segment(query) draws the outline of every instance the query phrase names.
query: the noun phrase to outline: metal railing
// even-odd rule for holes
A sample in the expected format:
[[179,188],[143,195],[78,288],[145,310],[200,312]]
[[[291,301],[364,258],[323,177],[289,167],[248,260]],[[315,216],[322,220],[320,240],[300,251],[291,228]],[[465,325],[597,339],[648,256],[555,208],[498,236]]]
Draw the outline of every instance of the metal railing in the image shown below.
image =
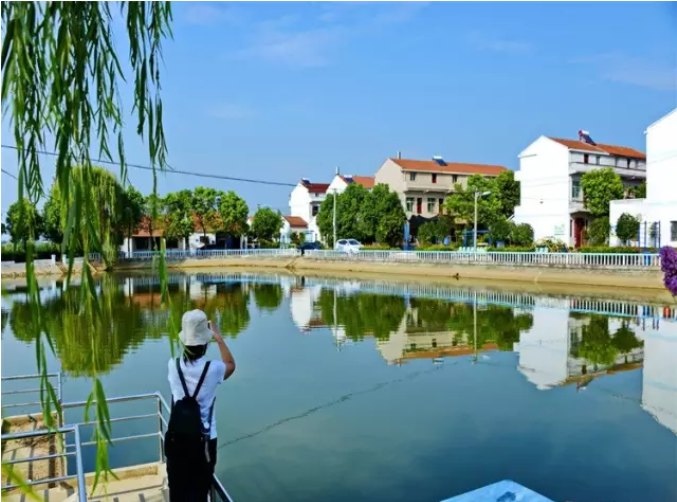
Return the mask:
[[[21,375],[2,377],[0,380],[2,382],[5,389],[7,388],[5,382],[21,381],[30,380],[35,380],[40,378],[40,376],[31,374],[32,375]],[[1,396],[29,394],[39,394],[41,389],[39,388],[30,388],[26,389],[20,389],[7,391],[3,390]],[[49,373],[45,376],[49,379],[55,378],[57,381],[57,388],[56,390],[58,403],[61,403],[62,399],[62,377],[61,373]],[[5,399],[2,405],[2,409],[12,408],[38,406],[41,404],[39,400],[37,401],[12,403],[6,403]]]
[[[171,261],[175,260],[194,259],[229,258],[239,258],[276,257],[292,257],[300,255],[300,251],[296,249],[286,248],[287,249],[276,248],[272,249],[224,249],[202,250],[166,250],[165,255],[165,259]],[[117,260],[123,262],[134,261],[149,261],[160,257],[160,251],[135,251],[131,252],[120,252]],[[88,256],[90,262],[101,262],[103,257],[98,253],[92,253]]]
[[[96,441],[82,441],[80,435],[80,427],[96,425],[95,421],[87,421],[60,427],[54,430],[45,429],[24,432],[1,434],[2,442],[34,437],[73,433],[73,443],[64,442],[64,451],[54,454],[28,457],[5,462],[11,464],[47,460],[54,458],[74,456],[76,464],[76,474],[67,474],[55,477],[30,480],[25,483],[30,486],[55,483],[73,479],[77,479],[79,502],[87,502],[85,475],[82,459],[82,448],[97,445]],[[105,403],[110,404],[139,401],[155,400],[157,404],[156,412],[129,416],[110,418],[111,425],[123,422],[146,420],[157,420],[157,430],[149,433],[143,433],[111,438],[111,442],[115,443],[156,437],[158,441],[158,463],[164,462],[164,433],[168,424],[169,408],[161,393],[154,393],[107,398]],[[234,502],[214,473],[212,484],[212,500],[216,500],[215,495],[223,502]],[[87,401],[61,402],[63,414],[69,409],[82,408],[92,404]],[[25,375],[16,377],[3,377],[2,381],[38,379],[40,375]],[[58,397],[61,401],[61,373],[52,373],[58,378],[59,392]],[[2,492],[19,487],[16,485],[2,485]],[[15,393],[10,391],[1,393],[5,395]]]
[[375,262],[387,262],[465,264],[574,268],[621,268],[625,270],[630,269],[660,269],[660,255],[654,253],[638,254],[610,253],[546,253],[524,252],[465,252],[443,251],[363,251],[346,253],[341,251],[325,250],[310,250],[305,252],[307,258],[318,259]]

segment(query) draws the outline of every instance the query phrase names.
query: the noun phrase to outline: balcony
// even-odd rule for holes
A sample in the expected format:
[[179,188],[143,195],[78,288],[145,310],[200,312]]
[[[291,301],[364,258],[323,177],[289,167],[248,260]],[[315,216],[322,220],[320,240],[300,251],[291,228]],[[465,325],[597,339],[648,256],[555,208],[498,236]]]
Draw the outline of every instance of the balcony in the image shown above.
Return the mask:
[[405,182],[405,192],[415,192],[426,193],[430,192],[448,194],[453,191],[453,186],[446,183],[432,183],[431,181],[421,180],[422,181],[416,180],[413,181],[407,180]]
[[646,169],[645,165],[640,168],[630,168],[607,166],[595,164],[588,164],[580,162],[569,162],[569,175],[578,174],[582,174],[598,169],[608,167],[612,167],[621,177],[631,179],[646,179]]

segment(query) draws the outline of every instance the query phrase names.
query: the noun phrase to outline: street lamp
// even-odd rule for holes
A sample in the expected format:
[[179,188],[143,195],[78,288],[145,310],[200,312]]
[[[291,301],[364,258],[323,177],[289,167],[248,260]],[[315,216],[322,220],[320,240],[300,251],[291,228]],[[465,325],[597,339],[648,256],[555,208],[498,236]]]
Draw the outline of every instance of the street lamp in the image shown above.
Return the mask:
[[491,191],[480,192],[475,190],[474,195],[474,227],[473,246],[473,250],[476,254],[477,250],[477,242],[478,210],[478,199],[483,196],[490,195]]

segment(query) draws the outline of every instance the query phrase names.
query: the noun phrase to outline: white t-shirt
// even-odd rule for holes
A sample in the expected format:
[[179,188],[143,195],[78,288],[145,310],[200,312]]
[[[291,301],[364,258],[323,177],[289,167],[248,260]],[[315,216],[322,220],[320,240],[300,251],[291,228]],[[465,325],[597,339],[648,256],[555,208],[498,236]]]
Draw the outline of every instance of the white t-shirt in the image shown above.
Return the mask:
[[[208,428],[209,411],[216,396],[216,390],[219,384],[224,381],[226,366],[222,361],[212,360],[207,374],[197,397],[197,400],[200,406],[202,421],[205,428]],[[195,361],[186,363],[182,357],[180,360],[180,365],[188,391],[192,395],[195,391],[196,387],[207,361],[206,356]],[[170,359],[168,365],[168,378],[174,403],[185,396],[182,384],[176,368],[176,359]],[[216,413],[213,413],[210,431],[210,438],[213,439],[217,437],[216,425]]]

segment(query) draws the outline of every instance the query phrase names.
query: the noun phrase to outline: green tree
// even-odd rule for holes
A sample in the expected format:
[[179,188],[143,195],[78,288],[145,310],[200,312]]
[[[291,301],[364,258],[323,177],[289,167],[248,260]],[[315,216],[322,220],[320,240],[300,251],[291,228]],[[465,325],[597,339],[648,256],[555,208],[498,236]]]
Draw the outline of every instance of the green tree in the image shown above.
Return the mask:
[[382,199],[378,207],[380,216],[376,230],[376,240],[381,243],[394,247],[398,246],[402,243],[404,236],[404,226],[406,222],[406,216],[399,197],[396,192],[388,192]]
[[361,184],[354,183],[349,185],[343,193],[338,196],[337,203],[337,239],[352,238],[362,241],[363,237],[361,230],[362,225],[361,218],[361,209],[368,195],[367,189]]
[[514,213],[514,209],[520,202],[520,183],[514,179],[514,170],[502,171],[496,179],[495,177],[494,184],[498,193],[501,208],[500,209],[502,215],[506,218],[511,217]]
[[624,188],[620,176],[610,167],[606,167],[586,172],[581,179],[581,186],[583,190],[585,206],[595,217],[608,216],[610,201],[615,200],[622,199],[624,195]]
[[[91,157],[98,142],[98,155],[112,161],[110,139],[116,139],[122,179],[126,177],[123,132],[124,117],[119,82],[125,78],[113,35],[116,24],[127,31],[128,68],[131,74],[136,131],[141,138],[147,138],[149,158],[153,168],[164,169],[167,150],[163,127],[163,106],[160,94],[160,82],[163,39],[170,34],[171,8],[168,3],[125,2],[120,5],[114,17],[109,3],[87,2],[73,3],[7,2],[2,4],[2,100],[3,118],[8,114],[16,146],[19,177],[17,200],[23,200],[26,195],[34,206],[43,192],[43,176],[41,150],[56,151],[54,159],[56,177],[62,196],[63,214],[69,214],[64,232],[68,254],[72,261],[78,246],[82,247],[86,271],[89,251],[97,251],[106,256],[106,230],[99,227],[102,223],[96,198],[100,193],[94,179]],[[93,433],[97,449],[95,487],[102,472],[109,472],[107,446],[111,436],[111,427],[102,382],[94,376],[89,401],[96,400],[96,422]],[[35,342],[43,416],[49,428],[57,424],[51,410],[61,410],[54,388],[47,376],[46,338],[52,348],[50,332],[42,325],[37,323]],[[98,342],[93,334],[107,320],[99,314],[98,295],[92,274],[83,274],[79,313],[86,325],[82,332],[89,335],[89,344],[95,351]],[[26,266],[29,302],[35,317],[40,317],[41,308],[36,278],[32,268],[34,241],[28,242]],[[2,470],[10,482],[20,481],[2,464]],[[161,260],[159,273],[166,277],[166,267]],[[75,165],[82,166],[80,174],[76,173]],[[119,24],[118,17],[126,20],[124,24]]]
[[639,185],[631,187],[630,192],[631,196],[632,195],[636,198],[646,198],[646,181],[642,181]]
[[393,246],[399,245],[403,238],[403,230],[406,220],[406,216],[398,195],[390,190],[387,184],[377,184],[365,195],[359,210],[359,218],[358,231],[364,243],[371,243],[376,241]]
[[194,223],[192,213],[192,208],[193,196],[191,190],[186,189],[176,192],[168,193],[163,200],[166,223],[165,235],[169,238],[176,238],[181,240],[185,243],[190,236],[194,231]]
[[207,231],[215,231],[219,225],[218,216],[219,218],[218,203],[225,194],[213,188],[199,186],[192,192],[191,209],[194,217],[198,225],[202,230],[206,242]]
[[254,301],[259,309],[267,311],[273,311],[280,307],[283,297],[282,289],[279,284],[256,284],[254,287]]
[[512,228],[509,221],[504,217],[506,216],[501,216],[494,221],[491,225],[490,229],[490,233],[493,241],[496,242],[506,241],[510,236]]
[[48,197],[44,205],[43,205],[42,216],[44,224],[43,231],[44,238],[56,243],[61,244],[63,239],[63,228],[61,212],[62,208],[59,189],[57,184],[53,184]]
[[[335,194],[328,193],[325,199],[322,203],[319,211],[316,217],[316,221],[322,237],[329,247],[333,247],[333,222],[334,200]],[[338,205],[338,197],[337,199],[337,207]],[[337,211],[338,213],[338,206]]]
[[607,244],[611,228],[610,228],[609,217],[604,216],[602,217],[598,217],[591,221],[586,230],[586,237],[590,245],[602,245]]
[[249,213],[249,209],[244,199],[240,197],[233,191],[228,191],[225,195],[221,196],[219,207],[219,212],[224,231],[228,234],[234,237],[239,237],[247,233],[248,225],[247,221]]
[[482,193],[489,192],[489,194],[478,198],[477,204],[478,210],[478,225],[483,226],[488,226],[498,218],[502,210],[501,199],[494,180],[477,174],[468,178],[467,185],[465,188],[460,184],[456,184],[454,193],[447,198],[445,202],[445,208],[447,212],[465,223],[466,228],[471,228],[474,224],[475,194],[477,192]]
[[6,230],[15,245],[20,244],[25,245],[29,240],[33,240],[42,233],[42,219],[34,204],[31,203],[28,198],[24,198],[10,205],[6,214]]
[[527,223],[522,223],[512,227],[511,238],[512,242],[516,245],[521,246],[528,246],[534,243],[534,232],[532,227]]
[[617,220],[616,229],[616,235],[625,245],[629,241],[638,238],[640,224],[637,218],[627,213],[623,213]]
[[131,185],[128,184],[123,196],[123,200],[120,227],[121,226],[124,237],[128,238],[128,251],[131,252],[131,239],[147,212],[146,201],[145,197]]
[[279,236],[279,233],[283,225],[281,214],[279,212],[267,207],[260,207],[254,215],[251,228],[251,232],[256,238],[270,241]]

